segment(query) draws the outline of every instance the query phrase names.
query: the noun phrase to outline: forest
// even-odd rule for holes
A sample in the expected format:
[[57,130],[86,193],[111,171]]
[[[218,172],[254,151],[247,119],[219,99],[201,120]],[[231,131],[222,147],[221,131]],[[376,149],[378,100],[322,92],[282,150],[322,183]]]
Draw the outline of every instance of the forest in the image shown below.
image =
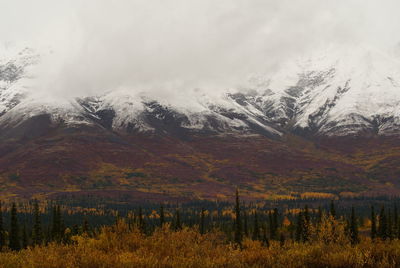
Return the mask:
[[86,200],[78,200],[38,201],[3,203],[0,209],[0,267],[284,267],[396,267],[400,265],[400,219],[397,198],[380,197],[336,200],[319,199],[307,200],[282,200],[268,203],[242,201],[237,190],[233,202],[196,201],[183,204],[164,203],[160,204],[95,204],[98,200],[89,204]]

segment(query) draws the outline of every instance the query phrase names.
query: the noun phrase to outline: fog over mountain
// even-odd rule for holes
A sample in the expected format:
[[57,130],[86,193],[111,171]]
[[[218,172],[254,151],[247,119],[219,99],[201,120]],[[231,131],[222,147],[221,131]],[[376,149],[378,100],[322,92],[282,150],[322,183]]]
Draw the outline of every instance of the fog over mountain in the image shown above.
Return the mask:
[[2,60],[26,47],[32,48],[40,57],[40,62],[30,74],[36,78],[28,84],[31,91],[43,98],[63,100],[81,96],[97,95],[116,90],[131,92],[145,92],[158,98],[186,104],[192,98],[194,89],[211,94],[250,88],[248,82],[255,79],[273,77],[276,72],[280,73],[284,65],[300,57],[311,55],[328,47],[344,46],[353,49],[368,46],[397,57],[400,38],[397,29],[400,19],[397,13],[400,7],[399,1],[345,0],[331,2],[314,0],[288,1],[208,1],[149,1],[133,0],[109,1],[101,0],[77,1],[52,1],[48,0],[28,1],[1,1],[0,18],[1,54]]

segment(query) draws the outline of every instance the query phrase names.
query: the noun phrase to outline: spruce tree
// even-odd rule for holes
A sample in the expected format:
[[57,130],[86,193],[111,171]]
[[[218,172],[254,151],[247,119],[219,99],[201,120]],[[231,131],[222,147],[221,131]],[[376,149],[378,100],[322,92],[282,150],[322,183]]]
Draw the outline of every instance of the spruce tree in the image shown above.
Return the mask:
[[392,218],[391,211],[389,208],[388,212],[387,225],[387,237],[388,239],[392,239],[393,237],[393,233]]
[[336,212],[335,205],[333,200],[331,200],[330,209],[330,215],[334,218],[336,218]]
[[280,246],[283,247],[284,247],[286,238],[283,232],[281,232],[280,235]]
[[381,239],[386,240],[387,238],[387,219],[384,206],[382,206],[379,216],[378,237],[379,236]]
[[262,243],[264,247],[269,247],[270,245],[267,235],[267,229],[265,225],[263,228],[263,232]]
[[304,223],[303,214],[301,210],[298,215],[298,216],[296,224],[296,228],[295,239],[297,242],[302,242],[303,240],[303,236],[304,230],[303,232]]
[[28,236],[26,228],[26,223],[24,222],[22,230],[22,248],[25,249],[28,247]]
[[82,226],[82,233],[89,234],[90,228],[89,223],[86,217],[85,216]]
[[179,209],[177,209],[175,215],[175,225],[174,227],[175,231],[181,230],[182,229],[182,225],[180,217],[180,213]]
[[204,208],[202,208],[200,218],[200,234],[204,234],[205,232],[205,212]]
[[234,230],[234,240],[237,245],[241,246],[243,237],[242,230],[241,214],[240,207],[239,192],[237,188],[236,190],[235,209],[235,213]]
[[0,252],[6,245],[5,231],[4,229],[3,218],[1,202],[0,203]]
[[258,220],[258,215],[256,210],[254,213],[254,221],[253,228],[254,226],[253,230],[252,239],[255,240],[259,240],[260,238],[260,230]]
[[9,248],[12,250],[20,250],[20,241],[19,228],[18,224],[17,211],[16,205],[14,202],[12,205],[10,223],[10,227],[9,244]]
[[353,245],[359,243],[358,228],[357,219],[355,214],[355,210],[353,206],[352,208],[350,222],[349,232],[351,244]]
[[302,225],[303,223],[302,232],[303,230],[302,237],[303,242],[307,242],[309,240],[310,232],[310,227],[311,223],[308,206],[306,205],[304,209],[303,218]]
[[33,245],[38,245],[42,244],[42,241],[43,237],[41,224],[39,206],[37,199],[34,204],[34,223],[32,233],[32,239]]
[[392,236],[393,238],[397,238],[398,234],[398,220],[399,222],[398,213],[397,205],[395,202],[394,206],[393,215],[393,231],[392,229],[393,233]]
[[370,235],[372,240],[374,240],[376,238],[377,234],[376,217],[374,209],[374,206],[371,206],[371,226]]
[[162,204],[160,207],[160,227],[161,227],[163,226],[165,222],[165,219],[164,208]]
[[243,214],[244,214],[243,217],[244,215],[244,220],[243,233],[245,237],[248,237],[249,236],[248,225],[248,215],[246,209]]

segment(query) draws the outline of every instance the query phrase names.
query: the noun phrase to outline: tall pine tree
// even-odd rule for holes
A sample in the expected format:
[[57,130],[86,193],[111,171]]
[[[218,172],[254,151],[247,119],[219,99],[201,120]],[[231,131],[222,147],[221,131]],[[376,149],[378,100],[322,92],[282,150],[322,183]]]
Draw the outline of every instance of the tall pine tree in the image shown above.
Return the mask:
[[351,214],[349,230],[350,240],[352,245],[359,243],[358,226],[357,219],[355,214],[355,210],[354,207],[352,207]]
[[377,236],[377,231],[376,220],[376,216],[374,208],[374,206],[371,206],[371,226],[370,235],[372,240],[374,240]]
[[4,226],[3,222],[3,218],[1,202],[0,203],[0,252],[6,245],[6,240]]
[[258,215],[256,210],[254,213],[254,221],[253,228],[254,226],[253,230],[252,239],[255,240],[259,240],[260,238],[260,229],[258,219]]
[[12,205],[11,212],[10,225],[9,244],[9,248],[12,250],[20,250],[21,247],[20,242],[19,228],[17,214],[17,210],[16,205],[14,202]]
[[240,246],[242,245],[243,234],[242,231],[241,212],[240,207],[239,193],[238,189],[236,189],[235,208],[235,213],[234,230],[234,242]]
[[33,245],[38,245],[42,244],[42,241],[43,237],[41,224],[39,206],[37,199],[34,204],[34,220],[32,234],[32,239]]

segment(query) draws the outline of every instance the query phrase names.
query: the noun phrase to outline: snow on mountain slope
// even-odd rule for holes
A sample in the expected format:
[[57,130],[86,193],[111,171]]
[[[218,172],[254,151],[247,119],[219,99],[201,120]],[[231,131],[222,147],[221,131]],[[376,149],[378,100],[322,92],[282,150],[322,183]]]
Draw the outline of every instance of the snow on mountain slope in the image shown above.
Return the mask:
[[235,93],[218,94],[200,90],[187,91],[167,98],[148,93],[134,93],[128,89],[112,90],[102,95],[66,100],[51,101],[38,98],[30,85],[35,78],[31,69],[39,63],[40,57],[31,49],[5,54],[1,52],[0,69],[0,127],[12,127],[36,115],[49,114],[53,122],[71,125],[96,125],[109,129],[132,132],[156,132],[177,134],[194,132],[215,133],[256,133],[277,136],[282,135],[285,131],[318,135],[353,135],[363,133],[385,135],[396,135],[400,133],[400,63],[398,59],[369,47],[345,48],[334,47],[306,58],[290,62],[270,77],[255,77],[248,88],[239,90]]

